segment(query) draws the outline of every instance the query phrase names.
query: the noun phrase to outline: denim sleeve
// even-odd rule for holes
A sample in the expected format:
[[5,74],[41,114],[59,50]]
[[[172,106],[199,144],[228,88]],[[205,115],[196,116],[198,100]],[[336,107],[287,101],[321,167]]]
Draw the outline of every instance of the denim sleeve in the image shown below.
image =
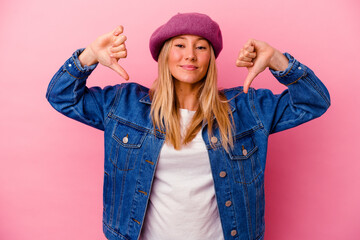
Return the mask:
[[252,90],[252,96],[254,105],[253,109],[269,134],[285,130],[297,126],[320,116],[330,107],[330,96],[328,91],[322,82],[318,78],[311,69],[299,62],[288,53],[283,54],[289,59],[289,64],[286,70],[282,71],[276,71],[269,69],[277,80],[288,87],[285,91],[278,95],[273,94],[271,91],[266,89]]
[[102,89],[99,87],[94,87],[90,88],[86,87],[86,81],[91,72],[96,68],[97,64],[82,67],[78,58],[79,54],[85,49],[78,49],[65,63],[56,73],[49,84],[46,95],[47,99],[54,108],[61,113],[71,118],[101,130],[104,130],[105,126],[106,115],[109,111],[116,97],[116,95],[119,89],[119,85],[106,87]]

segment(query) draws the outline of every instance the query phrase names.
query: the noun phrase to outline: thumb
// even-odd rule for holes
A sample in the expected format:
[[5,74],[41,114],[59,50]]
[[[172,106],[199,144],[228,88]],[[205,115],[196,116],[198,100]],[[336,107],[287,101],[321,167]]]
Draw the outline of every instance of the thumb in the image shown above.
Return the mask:
[[250,87],[251,84],[255,78],[258,74],[258,73],[251,71],[249,71],[247,76],[244,82],[243,89],[244,93],[248,93],[248,91]]
[[114,61],[113,61],[111,65],[109,67],[116,72],[123,78],[126,80],[129,80],[129,76],[127,72],[120,66],[116,60]]

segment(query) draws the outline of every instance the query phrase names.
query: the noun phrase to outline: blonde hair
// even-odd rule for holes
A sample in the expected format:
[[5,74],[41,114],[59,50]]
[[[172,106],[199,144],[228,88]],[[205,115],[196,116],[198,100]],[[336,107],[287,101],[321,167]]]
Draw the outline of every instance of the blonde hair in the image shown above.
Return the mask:
[[[210,44],[211,55],[208,70],[206,76],[203,80],[198,92],[199,105],[188,127],[184,137],[181,137],[180,126],[179,104],[176,95],[173,78],[169,69],[168,62],[168,56],[172,43],[172,39],[166,41],[159,55],[158,62],[158,77],[154,83],[150,91],[150,95],[152,99],[151,114],[154,128],[166,133],[166,137],[165,141],[172,144],[176,150],[181,149],[181,145],[186,145],[192,141],[205,123],[208,125],[208,136],[209,141],[213,135],[213,129],[214,125],[219,128],[222,145],[227,152],[229,147],[233,147],[232,132],[232,127],[233,117],[227,100],[224,94],[220,93],[217,87],[217,72],[215,60],[215,55],[212,46]],[[211,146],[215,145],[210,140]],[[215,119],[217,124],[213,124]]]

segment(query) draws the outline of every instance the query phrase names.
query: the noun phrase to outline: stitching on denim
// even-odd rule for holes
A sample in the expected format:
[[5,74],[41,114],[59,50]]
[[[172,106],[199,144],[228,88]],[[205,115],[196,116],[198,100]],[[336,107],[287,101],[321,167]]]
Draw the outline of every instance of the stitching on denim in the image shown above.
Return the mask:
[[148,160],[144,160],[147,162],[151,164],[152,165],[154,165],[154,162]]
[[239,156],[231,153],[231,155],[229,152],[230,160],[240,161],[238,160],[246,160],[250,158],[258,149],[258,146],[255,145],[255,147],[249,151],[247,155],[245,156]]
[[71,76],[76,79],[82,79],[87,77],[88,76],[84,76],[79,78],[74,76],[65,68],[66,72]]
[[[135,163],[137,159],[137,155],[139,154],[138,150],[135,158],[134,164],[130,169],[129,164],[128,164],[123,167],[118,166],[117,161],[118,163],[117,159],[119,159],[119,152],[121,151],[120,148],[122,145],[118,143],[118,142],[115,138],[115,142],[112,143],[111,152],[110,151],[110,156],[109,158],[114,167],[121,171],[129,171],[134,169]],[[130,159],[129,159],[132,154],[132,153],[134,150],[134,148],[128,148],[124,147],[127,149],[126,154],[126,159],[125,163],[129,163],[130,161]],[[114,155],[113,153],[114,145],[116,145],[115,147],[116,149],[115,156],[112,155]],[[116,129],[116,127],[115,127],[113,132],[113,136]]]
[[263,172],[262,169],[251,182],[237,181],[235,178],[235,182],[243,185],[252,185],[252,183],[256,181]]
[[140,225],[142,224],[137,220],[133,218],[132,219],[132,220],[139,224]]
[[147,193],[141,190],[138,190],[138,191],[146,196],[147,194]]
[[[85,73],[86,71],[87,70],[82,70],[77,66],[76,61],[74,57],[75,56],[70,57],[73,59],[73,62],[75,66],[80,72]],[[80,60],[79,59],[79,61],[80,61]]]
[[262,126],[266,136],[269,136],[269,133],[267,129],[265,128],[263,123],[260,118],[258,113],[257,112],[254,99],[255,98],[254,94],[255,96],[255,90],[253,91],[251,91],[251,95],[249,100],[252,105],[250,105],[251,112],[253,116],[256,120],[256,121],[261,123]]
[[[236,210],[235,212],[236,207],[236,203],[238,202],[234,201],[233,203],[233,207],[231,208],[233,213],[234,218],[235,226],[232,227],[232,229],[237,229],[238,224],[237,223]],[[226,183],[227,188],[232,188],[227,186],[231,186],[230,177],[227,177],[225,180],[227,181],[227,185]],[[222,155],[222,159],[227,159],[226,158],[226,154],[227,154],[224,149],[223,149],[221,153]],[[229,194],[231,199],[233,199],[232,193],[231,189],[227,189],[229,190],[228,192]],[[225,164],[227,164],[227,161],[225,160]],[[232,166],[229,167],[232,168]],[[220,215],[220,212],[219,213]]]
[[[100,107],[97,101],[96,102],[96,98],[95,96],[90,90],[90,89],[85,86],[85,90],[86,88],[87,90],[93,99],[93,100],[96,104],[95,105],[97,110],[100,117],[104,117],[103,116],[101,112]],[[104,128],[104,123],[102,123],[102,124]]]
[[304,111],[302,111],[300,115],[296,119],[292,119],[287,121],[281,122],[278,123],[276,127],[278,128],[279,127],[286,124],[293,123],[294,123],[301,119],[305,116],[306,112]]
[[130,127],[132,127],[138,130],[149,133],[153,133],[152,132],[151,130],[144,127],[142,127],[133,123],[127,121],[123,119],[116,115],[112,114],[110,114],[109,117],[114,119],[121,123]]
[[[277,77],[285,77],[292,69],[296,63],[298,61],[294,61],[291,67],[288,71],[289,72],[287,72],[283,75],[277,75]],[[289,62],[290,64],[290,59]]]
[[[248,193],[247,184],[243,184],[242,187],[244,191],[245,198],[246,212],[247,216],[248,224],[247,226],[249,227],[248,231],[250,234],[250,239],[252,239],[252,233],[251,218],[249,202],[249,197]],[[241,164],[242,168],[241,168],[243,172],[242,172],[244,175],[245,176],[244,170],[243,168],[243,164]],[[242,163],[241,161],[240,163]]]
[[264,233],[264,231],[262,231],[259,236],[257,236],[256,240],[258,240],[263,239]]
[[300,77],[293,82],[290,83],[285,86],[289,86],[293,84],[298,82],[298,80],[299,80],[306,75],[305,71]]
[[123,238],[128,240],[128,238],[127,238],[118,232],[113,229],[104,221],[103,222],[104,226],[106,227],[108,231],[115,235],[123,237]]
[[311,84],[315,90],[316,90],[326,103],[327,103],[328,107],[330,106],[330,103],[327,98],[324,94],[322,90],[319,87],[319,86],[314,83],[311,79],[311,78],[304,77],[304,80]]
[[114,216],[115,201],[116,191],[116,176],[117,168],[112,168],[114,169],[113,172],[112,182],[113,182],[112,192],[111,199],[110,214],[109,218],[110,216],[109,222],[110,220],[110,224],[112,224]]
[[122,177],[121,188],[120,197],[119,202],[117,206],[118,208],[117,217],[115,223],[117,225],[114,225],[118,228],[120,227],[120,223],[121,209],[122,204],[124,196],[125,183],[127,172],[128,171],[123,171]]
[[[257,197],[256,210],[256,232],[254,233],[258,234],[259,229],[261,229],[261,222],[262,218],[257,215],[260,215],[259,211],[259,207],[261,204],[260,200],[261,200],[260,196],[263,195],[260,193],[264,191],[264,181],[260,181],[257,183],[259,183],[256,189],[256,195],[257,193],[256,199]],[[264,230],[262,230],[262,232],[255,238],[258,239],[263,235]]]
[[[141,148],[142,144],[144,141],[147,135],[147,133],[145,132],[135,133],[138,135],[142,135],[140,139],[134,144],[127,143],[123,143],[123,142],[116,134],[117,130],[119,126],[119,124],[118,122],[115,126],[113,131],[112,134],[113,139],[115,139],[115,141],[119,143],[119,144],[127,149],[133,148],[137,148],[135,149]],[[133,130],[128,130],[131,131]]]
[[105,126],[106,127],[109,121],[110,116],[111,116],[114,111],[115,105],[117,105],[118,101],[119,101],[120,97],[124,84],[120,84],[119,88],[116,91],[114,100],[109,109],[109,112],[106,113],[105,122],[104,124]]
[[47,93],[46,98],[49,99],[50,95],[50,94],[52,91],[55,85],[59,79],[65,72],[66,70],[64,69],[64,65],[63,68],[61,72],[58,73],[60,74],[57,74],[56,78],[53,79],[53,81],[51,81],[49,88],[48,86],[48,90]]

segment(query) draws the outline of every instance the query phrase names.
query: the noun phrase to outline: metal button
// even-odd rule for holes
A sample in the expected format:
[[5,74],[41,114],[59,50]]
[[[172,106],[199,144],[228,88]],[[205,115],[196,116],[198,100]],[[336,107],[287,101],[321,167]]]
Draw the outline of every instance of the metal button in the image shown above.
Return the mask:
[[232,204],[233,203],[229,200],[230,201],[226,201],[225,205],[226,207],[230,207]]
[[123,143],[126,143],[124,144],[128,143],[128,135],[126,136],[122,139]]
[[299,67],[297,68],[300,70],[303,68]]
[[211,139],[211,141],[213,144],[217,143],[218,140],[214,135]]
[[73,65],[69,64],[67,65],[70,67]]
[[236,230],[232,230],[231,232],[231,236],[235,236],[237,233],[237,231]]
[[242,152],[245,157],[248,153],[246,149],[243,149]]
[[224,171],[221,171],[219,175],[222,179],[223,178],[228,174]]

